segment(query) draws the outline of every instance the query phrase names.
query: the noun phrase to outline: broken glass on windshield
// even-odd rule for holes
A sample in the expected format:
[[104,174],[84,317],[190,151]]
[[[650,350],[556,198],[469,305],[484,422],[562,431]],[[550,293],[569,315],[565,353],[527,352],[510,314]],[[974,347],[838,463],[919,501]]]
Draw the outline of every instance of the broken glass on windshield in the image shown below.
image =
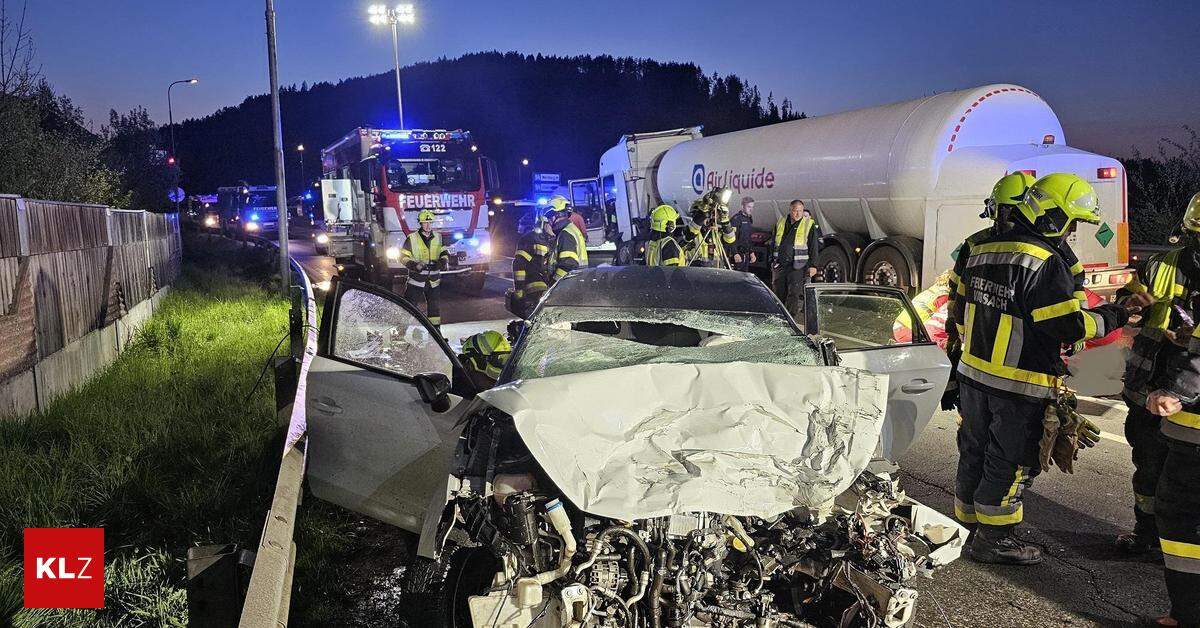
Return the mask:
[[814,345],[783,317],[765,314],[663,309],[633,309],[598,307],[560,307],[544,307],[532,322],[524,347],[516,358],[512,379],[529,379],[609,369],[638,364],[668,363],[701,364],[740,362],[804,365],[821,365],[821,359]]

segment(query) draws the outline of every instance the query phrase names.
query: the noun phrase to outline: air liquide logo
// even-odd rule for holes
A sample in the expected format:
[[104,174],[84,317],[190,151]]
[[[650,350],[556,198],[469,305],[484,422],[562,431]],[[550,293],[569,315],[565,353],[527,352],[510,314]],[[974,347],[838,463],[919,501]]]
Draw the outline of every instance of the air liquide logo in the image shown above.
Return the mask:
[[691,184],[694,192],[698,194],[702,194],[706,191],[705,186],[705,168],[703,164],[694,164],[691,180]]
[[24,533],[24,608],[102,608],[104,604],[104,575],[103,554],[104,536],[102,528],[25,528]]

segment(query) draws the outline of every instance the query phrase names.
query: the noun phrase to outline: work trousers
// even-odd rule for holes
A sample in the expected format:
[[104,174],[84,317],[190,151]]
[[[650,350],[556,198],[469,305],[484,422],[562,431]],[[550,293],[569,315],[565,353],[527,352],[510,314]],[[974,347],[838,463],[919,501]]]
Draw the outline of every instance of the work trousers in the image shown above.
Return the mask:
[[1165,567],[1165,579],[1172,607],[1171,615],[1182,626],[1192,628],[1200,627],[1200,446],[1170,441],[1158,485],[1155,508]]
[[1129,408],[1124,429],[1125,438],[1131,447],[1134,470],[1132,481],[1135,500],[1134,507],[1135,524],[1134,533],[1140,537],[1148,539],[1158,538],[1158,532],[1155,520],[1155,495],[1168,450],[1167,440],[1160,432],[1162,418],[1152,414],[1143,407],[1126,398],[1125,400]]
[[803,329],[805,325],[804,314],[804,288],[809,278],[806,268],[795,269],[788,265],[773,269],[772,290]]
[[1004,536],[1023,520],[1023,492],[1040,472],[1039,443],[1043,430],[1043,419],[1046,402],[1003,397],[985,392],[964,379],[960,379],[960,409],[962,420],[957,436],[959,455],[955,495],[955,513],[960,522],[979,524],[979,533],[987,537]]
[[416,305],[418,297],[423,295],[426,303],[426,315],[432,325],[440,329],[441,321],[439,299],[439,287],[433,286],[426,282],[419,286],[410,282],[406,284],[406,290],[404,296],[408,301]]

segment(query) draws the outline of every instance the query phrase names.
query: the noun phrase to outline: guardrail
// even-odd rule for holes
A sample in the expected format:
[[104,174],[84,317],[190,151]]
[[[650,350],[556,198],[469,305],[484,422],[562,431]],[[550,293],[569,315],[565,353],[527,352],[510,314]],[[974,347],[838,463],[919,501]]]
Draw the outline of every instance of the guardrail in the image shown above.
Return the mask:
[[[239,620],[239,627],[252,628],[282,627],[287,626],[296,554],[294,538],[295,522],[307,460],[305,384],[309,367],[317,349],[317,313],[313,287],[306,273],[294,258],[289,258],[290,270],[295,278],[293,285],[299,292],[294,296],[290,321],[292,333],[291,354],[287,361],[292,365],[299,361],[293,375],[296,385],[289,415],[288,430],[271,505],[267,513]],[[277,249],[278,245],[274,240],[244,234],[238,239],[259,248]]]

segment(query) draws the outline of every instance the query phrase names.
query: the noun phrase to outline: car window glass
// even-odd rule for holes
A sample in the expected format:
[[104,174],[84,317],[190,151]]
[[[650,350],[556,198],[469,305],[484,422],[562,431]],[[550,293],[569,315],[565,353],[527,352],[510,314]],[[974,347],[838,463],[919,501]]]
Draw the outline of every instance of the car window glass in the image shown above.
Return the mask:
[[332,354],[337,357],[387,370],[408,377],[421,373],[439,372],[451,376],[452,365],[446,353],[427,328],[415,317],[396,303],[380,296],[351,288],[342,295],[338,309]]
[[874,293],[843,293],[819,291],[817,295],[817,333],[832,339],[836,347],[840,351],[912,344],[908,311],[902,299],[897,295]]
[[569,307],[544,307],[532,322],[514,370],[514,378],[528,379],[594,371],[648,363],[674,363],[693,364],[742,362],[808,365],[822,364],[820,355],[807,337],[798,334],[784,318],[773,315],[645,308],[636,310],[619,308]]

